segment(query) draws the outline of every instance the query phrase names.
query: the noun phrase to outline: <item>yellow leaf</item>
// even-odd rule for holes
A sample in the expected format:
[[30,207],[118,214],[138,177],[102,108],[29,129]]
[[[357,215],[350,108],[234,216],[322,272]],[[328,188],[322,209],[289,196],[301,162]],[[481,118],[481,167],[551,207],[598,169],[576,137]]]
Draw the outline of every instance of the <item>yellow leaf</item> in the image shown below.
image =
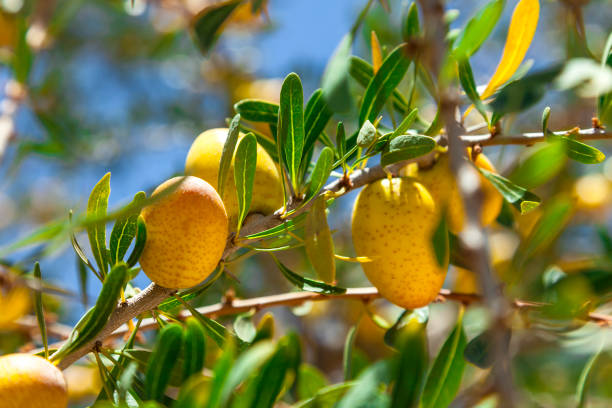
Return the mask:
[[382,64],[383,59],[382,54],[380,43],[376,34],[372,29],[371,34],[371,39],[372,59],[373,71],[375,75]]
[[344,256],[336,254],[333,255],[338,259],[348,262],[366,263],[371,262],[374,260],[370,258],[365,256],[351,257]]
[[[520,66],[533,39],[536,30],[539,17],[539,11],[540,7],[539,0],[520,0],[516,6],[513,12],[503,53],[495,72],[482,94],[480,95],[483,100],[491,96],[497,89],[501,85],[508,81]],[[464,118],[472,110],[473,104],[465,111]]]

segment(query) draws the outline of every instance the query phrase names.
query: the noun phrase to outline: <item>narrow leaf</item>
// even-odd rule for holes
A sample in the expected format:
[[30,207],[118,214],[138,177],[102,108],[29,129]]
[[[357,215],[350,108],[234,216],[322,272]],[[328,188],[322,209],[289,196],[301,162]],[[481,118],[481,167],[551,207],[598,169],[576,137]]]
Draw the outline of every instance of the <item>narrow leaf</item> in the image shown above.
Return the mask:
[[576,390],[576,396],[578,403],[577,408],[583,408],[587,406],[587,395],[593,372],[593,368],[598,359],[602,351],[602,347],[588,360],[583,369],[580,375]]
[[446,340],[439,352],[435,360],[427,379],[423,394],[422,403],[422,408],[448,407],[453,400],[459,389],[465,366],[465,360],[463,357],[463,352],[467,342],[462,323],[463,309],[461,309],[459,318],[455,327]]
[[95,305],[82,317],[73,330],[69,338],[59,350],[51,356],[51,361],[58,361],[67,354],[81,347],[94,338],[102,329],[115,309],[119,298],[120,292],[127,280],[128,272],[127,265],[123,263],[119,263],[114,266],[106,277],[103,285]]
[[228,136],[225,141],[219,165],[219,170],[217,184],[219,196],[223,197],[226,182],[234,155],[240,131],[240,124],[241,116],[239,112],[238,114],[234,116],[229,126]]
[[238,200],[239,215],[237,223],[237,236],[239,232],[243,221],[248,213],[251,202],[253,186],[255,176],[257,156],[257,142],[254,134],[247,134],[241,141],[236,151],[234,167],[234,176]]
[[281,88],[279,116],[278,123],[278,139],[280,142],[281,150],[289,175],[292,184],[295,190],[299,189],[298,181],[300,165],[303,151],[305,134],[304,133],[303,94],[301,80],[297,74],[291,73],[285,79]]
[[406,133],[410,126],[414,121],[416,118],[418,111],[419,110],[415,108],[404,118],[400,124],[393,132],[390,137],[391,140]]
[[317,89],[311,96],[306,105],[304,116],[305,129],[304,154],[310,151],[321,134],[333,114],[326,102],[321,89]]
[[356,381],[351,382],[352,386],[340,401],[340,402],[333,406],[339,408],[343,408],[366,407],[365,403],[371,402],[377,399],[381,392],[381,385],[386,385],[392,381],[392,374],[391,363],[385,360],[381,360],[373,364],[363,371]]
[[407,44],[402,44],[393,50],[384,60],[379,71],[374,76],[369,83],[362,101],[359,116],[359,123],[362,124],[367,120],[374,121],[395,89],[399,84],[407,71],[411,61],[406,55],[407,49]]
[[465,27],[462,31],[453,48],[453,52],[457,57],[468,58],[476,52],[488,37],[497,23],[502,13],[505,2],[504,0],[493,0],[479,10],[477,14],[469,20]]
[[[108,270],[108,260],[106,244],[106,231],[104,222],[98,222],[88,226],[87,230],[92,251],[95,260],[103,277],[105,276]],[[101,180],[95,185],[90,195],[87,206],[87,216],[98,217],[102,218],[107,214],[108,200],[110,193],[110,172],[103,176]]]
[[481,95],[481,99],[485,99],[492,95],[498,87],[510,79],[523,60],[535,33],[539,17],[539,0],[520,0],[514,9],[507,36],[502,56],[494,74]]
[[326,101],[333,112],[346,112],[350,107],[351,96],[348,79],[349,77],[350,57],[353,37],[350,33],[344,36],[328,62],[323,75],[321,88]]
[[[36,289],[33,293],[36,315],[40,333],[42,342],[44,349],[44,354],[46,360],[49,356],[48,341],[47,332],[42,300],[42,292]],[[36,262],[34,266],[33,274],[36,279],[40,282],[42,282],[41,270],[38,262]]]
[[343,358],[344,380],[347,381],[352,380],[354,376],[352,364],[353,360],[353,349],[356,336],[357,332],[359,326],[357,325],[351,327],[347,335],[344,346]]
[[526,159],[510,174],[509,178],[513,183],[523,186],[528,189],[537,187],[552,179],[556,175],[564,168],[567,161],[565,144],[561,142],[553,142],[545,145],[537,150]]
[[341,294],[346,292],[346,289],[337,286],[329,285],[323,282],[303,277],[293,272],[284,265],[275,257],[273,258],[280,270],[287,280],[300,289],[306,291],[325,294]]
[[147,365],[145,379],[145,394],[147,398],[162,402],[165,391],[170,379],[170,375],[179,356],[181,346],[183,330],[179,324],[172,323],[163,327],[160,332],[154,348]]
[[511,204],[523,214],[532,210],[539,206],[541,201],[539,197],[527,190],[515,184],[509,180],[501,176],[478,167],[476,167],[479,172],[492,183],[492,184],[500,193],[507,202]]
[[242,0],[229,0],[218,3],[205,8],[192,19],[191,24],[191,29],[194,40],[201,50],[203,54],[207,54],[214,44],[217,38],[219,30],[223,24],[229,17],[238,5],[242,4]]
[[428,358],[427,341],[425,329],[425,325],[413,318],[409,322],[400,332],[395,344],[399,353],[396,363],[395,374],[395,385],[393,389],[392,397],[391,408],[399,408],[418,407],[419,402],[425,381],[425,377],[428,364]]
[[412,2],[409,7],[406,17],[403,21],[402,28],[402,36],[404,41],[408,42],[412,39],[420,34],[420,25],[417,6],[415,2]]
[[131,268],[137,263],[144,249],[146,242],[147,236],[146,229],[146,225],[143,217],[139,215],[137,219],[136,226],[136,240],[132,252],[128,258],[127,262],[127,266]]
[[324,282],[331,283],[335,281],[335,275],[336,271],[334,253],[334,246],[330,230],[327,221],[325,201],[325,197],[319,197],[314,202],[312,208],[308,211],[305,226],[305,244],[306,252],[311,263],[319,278]]
[[436,144],[435,140],[428,136],[406,134],[408,135],[401,135],[391,140],[389,144],[384,149],[381,156],[381,165],[386,166],[399,161],[407,160],[422,156],[430,152],[435,148]]
[[[109,244],[110,248],[110,257],[111,265],[114,265],[118,262],[122,261],[132,241],[137,233],[137,221],[138,215],[136,212],[117,219],[111,233]],[[143,192],[139,192],[135,196],[131,204],[135,205],[146,198],[146,194]]]
[[325,147],[321,152],[314,168],[311,174],[305,201],[307,202],[317,194],[324,186],[330,175],[332,170],[333,158],[334,153],[331,148]]
[[183,334],[183,350],[184,354],[183,365],[183,373],[182,377],[184,381],[194,374],[199,372],[203,369],[205,360],[206,342],[205,333],[204,329],[197,319],[191,317],[186,320],[185,328]]
[[277,124],[278,118],[279,105],[277,104],[262,100],[254,99],[245,99],[236,103],[234,106],[236,112],[241,115],[242,119],[254,122],[263,122],[275,125]]
[[468,97],[488,124],[488,118],[485,107],[476,89],[476,86],[471,67],[468,58],[457,58],[459,79],[462,87]]
[[381,47],[376,33],[373,29],[371,32],[371,43],[372,61],[372,65],[374,70],[374,74],[376,74],[380,68],[382,64],[383,58]]
[[591,146],[572,138],[563,136],[562,138],[565,142],[566,148],[566,153],[569,158],[584,164],[594,164],[601,163],[605,158],[605,154],[599,150]]

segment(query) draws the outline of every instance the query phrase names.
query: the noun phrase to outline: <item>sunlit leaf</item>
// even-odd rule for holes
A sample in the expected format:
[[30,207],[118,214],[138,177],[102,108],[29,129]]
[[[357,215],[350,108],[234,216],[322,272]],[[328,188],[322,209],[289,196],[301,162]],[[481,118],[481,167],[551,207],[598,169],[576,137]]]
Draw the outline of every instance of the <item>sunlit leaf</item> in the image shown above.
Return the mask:
[[[109,259],[108,258],[106,243],[106,232],[105,223],[99,222],[88,226],[87,230],[92,251],[95,260],[103,277],[105,276],[108,270]],[[110,193],[110,173],[106,173],[103,177],[94,187],[89,197],[87,208],[87,217],[103,217],[107,214],[108,200]]]
[[280,270],[287,280],[300,289],[306,291],[325,294],[341,294],[346,292],[347,289],[336,286],[327,284],[321,281],[315,280],[301,276],[292,271],[274,257],[274,260]]
[[476,167],[479,172],[497,189],[506,201],[514,206],[522,214],[529,212],[539,206],[541,201],[539,197],[524,188],[517,185],[504,177],[481,168]]
[[346,34],[342,39],[328,62],[323,75],[321,83],[322,92],[330,108],[335,112],[345,112],[351,107],[351,96],[349,86],[349,75],[350,57],[353,38],[352,34]]
[[219,196],[223,198],[226,181],[229,173],[236,148],[240,131],[240,123],[241,117],[239,112],[232,120],[229,125],[228,136],[225,141],[223,148],[219,165],[219,170],[217,184]]
[[453,52],[457,57],[464,58],[468,58],[476,52],[488,37],[497,23],[502,13],[505,2],[504,0],[493,0],[480,9],[475,16],[468,21],[465,27],[461,32],[459,38],[454,42]]
[[235,111],[240,114],[242,119],[254,122],[264,122],[276,125],[278,120],[278,115],[279,105],[277,104],[262,100],[254,99],[245,99],[236,103],[234,106]]
[[381,165],[386,166],[400,161],[407,160],[422,156],[430,152],[435,148],[436,144],[435,140],[428,136],[407,134],[405,135],[401,135],[392,139],[382,152],[381,159]]
[[[112,265],[122,261],[128,249],[137,233],[137,222],[138,214],[134,213],[120,218],[116,221],[111,234],[109,242],[110,250],[110,260]],[[131,203],[136,204],[146,198],[146,194],[143,192],[138,192]]]
[[257,157],[257,142],[254,134],[247,134],[241,141],[236,150],[234,165],[234,177],[238,201],[239,214],[237,222],[237,234],[239,233],[242,223],[248,213],[250,206],[252,197],[253,185],[255,176]]
[[284,80],[280,96],[280,104],[278,124],[278,143],[281,149],[281,154],[284,160],[292,185],[296,191],[299,186],[299,172],[303,152],[305,135],[304,130],[303,97],[302,83],[298,75],[294,73],[290,73]]
[[384,60],[379,71],[373,77],[369,83],[364,95],[361,106],[359,116],[359,123],[362,124],[367,120],[374,121],[395,89],[400,83],[409,67],[411,60],[406,54],[407,50],[407,45],[403,44],[394,49]]

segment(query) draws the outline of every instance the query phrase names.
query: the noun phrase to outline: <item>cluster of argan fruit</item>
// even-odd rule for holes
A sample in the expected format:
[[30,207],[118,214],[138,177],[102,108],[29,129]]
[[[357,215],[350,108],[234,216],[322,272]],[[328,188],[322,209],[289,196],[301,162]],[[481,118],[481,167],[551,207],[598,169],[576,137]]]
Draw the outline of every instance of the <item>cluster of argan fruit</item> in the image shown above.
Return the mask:
[[[434,300],[446,277],[447,262],[441,265],[435,257],[432,242],[432,237],[443,209],[447,212],[449,230],[457,234],[463,227],[463,204],[445,153],[439,153],[435,164],[429,168],[411,171],[409,176],[380,180],[370,184],[361,191],[355,203],[352,221],[353,242],[358,256],[371,260],[362,264],[367,277],[386,299],[399,306],[410,309],[424,306]],[[167,288],[189,288],[201,282],[212,273],[222,256],[229,232],[236,223],[238,208],[235,184],[229,179],[222,198],[216,192],[220,158],[229,129],[213,129],[204,132],[195,140],[187,156],[185,172],[188,176],[180,182],[180,178],[170,179],[155,189],[154,196],[173,185],[175,189],[142,212],[147,228],[147,242],[140,261],[143,270],[152,281]],[[264,149],[258,146],[256,169],[250,212],[268,214],[283,206],[281,179],[276,165]],[[503,198],[482,175],[484,202],[481,222],[487,226],[498,216]],[[475,158],[475,165],[493,172],[493,166],[482,153]]]
[[[372,260],[362,264],[366,276],[385,298],[396,305],[409,309],[425,306],[435,299],[445,279],[447,264],[441,265],[435,257],[431,239],[440,218],[440,211],[446,208],[450,232],[458,233],[464,223],[462,202],[445,154],[440,153],[436,163],[429,169],[412,171],[410,176],[382,179],[368,185],[360,193],[354,205],[352,220],[353,241],[357,255]],[[187,288],[197,285],[211,274],[222,257],[229,233],[236,225],[238,208],[235,184],[230,176],[223,198],[216,192],[219,164],[229,129],[214,129],[203,132],[193,143],[186,159],[185,178],[177,177],[166,181],[156,188],[153,195],[161,194],[160,199],[144,209],[142,214],[147,228],[147,241],[139,263],[143,270],[152,281],[161,286],[171,288]],[[68,400],[65,380],[60,370],[42,357],[25,354],[13,354],[0,357],[0,408],[30,407],[35,408],[65,408]],[[276,165],[264,149],[258,146],[256,169],[250,212],[268,214],[283,206],[281,179]],[[485,206],[482,213],[482,224],[487,225],[497,217],[501,207],[501,195],[482,177]],[[494,166],[481,154],[475,160],[476,165],[491,171]],[[233,174],[233,164],[229,174]]]

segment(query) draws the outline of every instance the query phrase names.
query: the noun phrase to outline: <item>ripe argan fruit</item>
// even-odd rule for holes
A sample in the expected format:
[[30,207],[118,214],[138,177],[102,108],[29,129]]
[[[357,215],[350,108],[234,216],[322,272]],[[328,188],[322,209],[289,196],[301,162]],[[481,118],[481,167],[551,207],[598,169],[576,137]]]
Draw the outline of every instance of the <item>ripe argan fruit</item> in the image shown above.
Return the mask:
[[65,380],[61,371],[55,366],[42,357],[28,354],[11,354],[0,357],[0,408],[66,408],[68,403],[68,394]]
[[448,260],[440,267],[434,253],[432,238],[439,221],[438,211],[432,196],[424,186],[414,178],[402,177],[403,178],[382,179],[368,185],[361,191],[355,203],[352,218],[352,233],[354,245],[357,255],[370,258],[372,262],[365,262],[361,264],[367,277],[385,299],[403,308],[410,309],[425,306],[435,299],[444,282],[448,265]]
[[154,190],[153,197],[167,190],[160,200],[145,208],[142,213],[147,229],[146,244],[140,259],[140,265],[147,276],[158,285],[169,288],[188,288],[199,284],[213,272],[221,258],[225,247],[228,234],[228,219],[222,200],[212,186],[202,179],[195,177],[175,177],[163,183]]
[[[198,177],[208,182],[213,188],[217,189],[220,162],[224,145],[228,135],[229,129],[225,128],[218,128],[208,130],[200,134],[193,143],[186,157],[185,174]],[[284,200],[280,175],[275,163],[265,150],[258,143],[257,148],[257,156],[256,169],[251,202],[249,212],[253,213],[270,214],[283,206]],[[233,159],[222,197],[230,220],[230,228],[235,228],[238,212],[237,192],[234,180],[234,166]],[[243,136],[240,134],[238,144]]]
[[[420,169],[418,173],[418,178],[422,183],[431,193],[440,209],[446,207],[447,212],[448,228],[452,233],[457,234],[463,229],[465,213],[462,200],[453,174],[451,170],[448,156],[445,152],[439,155],[436,163],[429,169]],[[501,210],[503,198],[497,190],[484,176],[480,175],[480,182],[483,195],[481,218],[482,225],[487,226],[494,222]],[[479,154],[474,162],[478,167],[492,172],[496,171],[493,165],[484,154]]]

